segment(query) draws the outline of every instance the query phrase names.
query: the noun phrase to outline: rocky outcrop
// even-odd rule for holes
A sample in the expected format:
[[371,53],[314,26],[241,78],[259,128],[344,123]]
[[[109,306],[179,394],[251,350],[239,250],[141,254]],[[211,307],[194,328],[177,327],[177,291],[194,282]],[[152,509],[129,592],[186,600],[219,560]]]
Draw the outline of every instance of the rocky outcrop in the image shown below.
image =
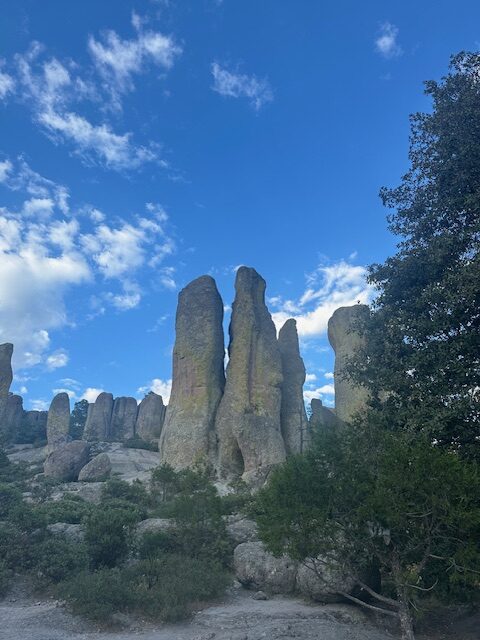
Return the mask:
[[138,412],[135,427],[135,435],[139,438],[148,442],[153,442],[158,440],[161,434],[165,418],[165,413],[166,409],[161,396],[153,392],[149,392],[142,400],[138,407]]
[[335,386],[335,411],[338,418],[345,422],[350,422],[356,413],[365,409],[368,399],[368,393],[366,389],[352,381],[347,374],[347,364],[348,360],[362,344],[361,325],[368,318],[369,312],[368,305],[355,305],[350,307],[342,307],[336,310],[328,322],[328,338],[335,352],[334,382]]
[[283,380],[281,389],[282,393],[281,408],[281,428],[287,454],[295,454],[305,450],[308,439],[308,424],[303,395],[303,386],[305,382],[306,373],[303,360],[300,354],[298,336],[295,319],[288,319],[279,331],[278,342],[281,356]]
[[50,449],[51,450],[61,444],[65,443],[68,439],[70,419],[70,403],[68,394],[63,392],[56,395],[51,402],[48,413],[47,422],[47,442]]
[[112,467],[109,456],[105,453],[101,453],[90,460],[81,470],[78,476],[78,480],[82,482],[99,482],[107,480],[110,475]]
[[329,430],[336,429],[342,426],[343,422],[339,420],[335,413],[331,409],[324,407],[320,399],[312,399],[311,404],[311,414],[309,422],[310,430],[311,433],[320,432],[323,430]]
[[283,556],[278,558],[269,553],[261,541],[243,543],[237,546],[234,551],[234,565],[235,577],[246,587],[252,589],[261,589],[274,594],[289,594],[295,591],[296,585],[297,563],[289,557]]
[[135,433],[135,425],[137,417],[138,408],[136,399],[132,397],[119,397],[114,400],[110,425],[108,433],[110,438],[120,441],[124,441],[134,437]]
[[113,397],[111,393],[101,392],[97,398],[94,404],[89,406],[83,437],[84,440],[91,441],[106,440],[110,435],[110,429],[113,407]]
[[10,388],[13,378],[13,373],[11,363],[13,352],[13,345],[10,343],[5,343],[0,345],[0,434],[7,434],[8,430],[4,421],[5,419],[5,414]]
[[297,575],[297,590],[304,595],[316,601],[326,603],[339,602],[344,598],[339,593],[351,593],[356,585],[356,581],[342,567],[340,563],[331,558],[324,558],[320,557],[315,559],[308,559],[299,564]]
[[24,414],[23,419],[27,429],[36,433],[42,434],[44,431],[46,435],[46,428],[48,417],[48,411],[41,411],[31,410],[29,411],[25,411]]
[[235,514],[226,517],[226,529],[228,534],[232,541],[238,545],[247,542],[251,542],[258,541],[258,529],[255,521],[248,519],[242,515]]
[[49,453],[44,464],[44,475],[65,482],[76,481],[81,470],[88,461],[89,449],[88,443],[78,440],[62,444]]
[[249,483],[260,483],[265,479],[273,465],[285,460],[285,451],[280,422],[282,371],[281,358],[274,324],[265,304],[265,282],[253,268],[242,267],[237,271],[235,300],[233,304],[230,331],[229,359],[225,391],[217,413],[216,428],[218,443],[218,470],[221,477],[242,476]]
[[5,406],[3,416],[3,422],[4,428],[3,432],[7,435],[9,440],[15,441],[16,436],[18,435],[21,429],[24,414],[23,405],[23,400],[21,396],[14,394],[9,394]]
[[159,448],[162,462],[167,462],[177,469],[185,468],[200,460],[213,460],[215,449],[214,425],[216,412],[223,392],[225,382],[224,373],[223,304],[214,280],[209,276],[202,276],[192,282],[180,292],[176,318],[176,338],[173,355],[173,367],[172,390],[160,439]]

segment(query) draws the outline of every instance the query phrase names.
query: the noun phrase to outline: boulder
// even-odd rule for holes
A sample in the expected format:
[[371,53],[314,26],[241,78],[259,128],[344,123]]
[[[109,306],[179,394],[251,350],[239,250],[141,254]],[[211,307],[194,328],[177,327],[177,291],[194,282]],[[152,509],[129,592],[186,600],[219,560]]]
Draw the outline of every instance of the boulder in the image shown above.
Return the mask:
[[48,454],[44,464],[44,470],[45,476],[51,477],[65,482],[77,480],[80,471],[88,461],[89,449],[88,443],[78,440],[62,444]]
[[109,432],[109,437],[119,441],[124,441],[134,437],[135,433],[135,426],[138,408],[136,399],[132,397],[119,397],[114,400]]
[[103,440],[107,439],[110,435],[110,429],[113,407],[113,397],[111,393],[101,392],[97,398],[94,404],[89,406],[83,437],[83,439],[88,441]]
[[362,345],[363,341],[361,326],[368,319],[369,309],[367,305],[358,304],[350,307],[342,307],[336,310],[328,322],[328,337],[331,345],[335,352],[334,384],[335,388],[335,414],[342,422],[350,422],[356,413],[365,409],[368,399],[368,393],[366,388],[352,381],[347,374],[347,362]]
[[105,453],[101,453],[90,460],[81,470],[78,476],[78,481],[85,482],[101,482],[107,480],[110,475],[112,467],[109,456]]
[[253,268],[241,267],[237,272],[235,287],[236,293],[231,315],[229,354],[225,391],[219,406],[216,419],[216,431],[218,442],[218,455],[217,466],[220,477],[227,478],[242,476],[245,481],[251,484],[262,484],[273,466],[285,460],[285,448],[282,436],[280,419],[281,403],[282,367],[275,326],[265,304],[265,281]]
[[296,583],[298,592],[316,601],[328,603],[344,601],[344,597],[338,592],[351,593],[355,586],[355,580],[344,571],[340,564],[330,559],[327,563],[322,557],[315,559],[307,559],[303,563],[299,564]]
[[50,450],[68,441],[70,420],[70,401],[67,393],[63,392],[56,395],[53,399],[48,410],[47,423],[47,442]]
[[261,590],[275,594],[289,594],[295,591],[296,585],[297,563],[290,558],[284,556],[279,558],[275,557],[267,551],[262,542],[245,542],[234,549],[234,566],[235,576],[242,585],[250,589]]
[[73,524],[61,522],[47,525],[47,529],[51,534],[55,536],[59,536],[63,537],[72,542],[77,543],[83,542],[85,535],[85,531],[83,525],[79,524]]
[[283,380],[281,390],[282,394],[281,405],[281,427],[287,455],[299,453],[305,450],[309,439],[308,428],[308,422],[303,395],[303,386],[305,382],[306,374],[304,363],[300,353],[298,336],[295,319],[288,319],[279,331],[278,342],[281,356]]
[[242,516],[233,515],[226,518],[226,530],[231,539],[238,545],[248,542],[258,541],[258,530],[255,522]]
[[175,527],[175,522],[173,519],[159,518],[149,518],[138,523],[136,527],[136,534],[140,537],[147,533],[168,532],[172,531]]
[[158,441],[164,424],[166,408],[164,404],[161,396],[153,392],[149,392],[142,400],[138,407],[135,429],[135,435],[143,440],[147,442],[153,442]]
[[331,430],[340,428],[344,424],[336,415],[332,409],[323,406],[322,401],[315,398],[311,400],[311,414],[309,422],[311,433],[320,432],[323,430]]
[[225,384],[224,367],[223,304],[213,279],[209,276],[202,276],[192,282],[180,292],[176,317],[176,337],[173,355],[173,366],[172,389],[159,444],[159,449],[162,462],[167,462],[176,469],[187,468],[199,460],[214,460],[216,443],[214,431],[215,417]]
[[4,416],[10,388],[13,378],[13,373],[11,363],[13,352],[13,344],[9,343],[0,344],[0,434],[7,434],[7,430],[4,425]]

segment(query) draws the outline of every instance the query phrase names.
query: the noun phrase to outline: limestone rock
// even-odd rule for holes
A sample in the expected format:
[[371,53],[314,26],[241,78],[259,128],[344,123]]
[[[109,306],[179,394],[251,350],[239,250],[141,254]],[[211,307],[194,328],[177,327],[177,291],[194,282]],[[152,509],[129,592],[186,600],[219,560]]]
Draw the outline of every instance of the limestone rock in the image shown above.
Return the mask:
[[13,352],[13,344],[9,343],[0,344],[0,434],[6,434],[7,430],[4,424],[4,416],[10,388],[13,378],[13,373],[11,363]]
[[89,447],[88,443],[79,440],[75,440],[67,443],[61,444],[48,455],[44,465],[44,470],[45,476],[51,477],[65,482],[77,480],[80,471],[88,461]]
[[124,441],[134,437],[135,433],[135,426],[138,408],[136,399],[132,397],[119,397],[114,400],[110,426],[109,432],[109,436],[114,439],[120,441]]
[[300,354],[296,323],[295,319],[288,319],[279,331],[278,342],[281,355],[283,379],[282,388],[281,417],[281,426],[287,454],[294,454],[302,452],[306,449],[308,437],[308,424],[303,395],[303,387],[306,375],[305,366]]
[[21,427],[24,414],[23,407],[23,400],[21,396],[14,394],[9,394],[5,406],[3,417],[3,423],[4,427],[3,431],[11,440],[15,441],[15,437],[19,434]]
[[192,282],[180,292],[176,318],[176,338],[173,355],[173,369],[172,390],[159,445],[161,460],[179,469],[191,466],[195,461],[213,459],[215,447],[214,426],[215,416],[223,391],[225,382],[224,369],[223,304],[214,280],[209,276],[202,276]]
[[339,564],[331,559],[326,563],[324,558],[319,558],[315,559],[308,559],[299,565],[297,576],[297,587],[298,591],[314,600],[326,603],[339,602],[345,600],[338,592],[350,593],[355,588],[355,580],[344,571]]
[[234,565],[235,577],[247,588],[264,591],[275,594],[288,594],[294,592],[296,585],[297,563],[290,558],[286,557],[276,558],[266,550],[262,542],[247,542],[236,547],[234,551]]
[[165,413],[166,409],[161,396],[151,391],[143,398],[138,407],[138,411],[135,428],[135,435],[143,440],[150,442],[157,441],[161,434],[165,418]]
[[97,398],[94,404],[89,406],[83,437],[83,439],[88,441],[103,440],[107,439],[110,435],[110,429],[113,407],[113,397],[111,393],[101,392]]
[[51,402],[48,413],[47,422],[47,442],[49,447],[53,448],[61,444],[65,443],[68,439],[70,419],[70,403],[68,394],[63,392],[56,395]]
[[233,515],[227,517],[226,528],[228,534],[233,541],[238,545],[248,542],[258,541],[258,531],[256,523],[254,521],[242,516]]
[[324,407],[321,400],[315,398],[311,400],[311,414],[309,424],[311,433],[320,432],[323,430],[331,430],[340,428],[344,423],[340,420],[332,410],[327,407]]
[[358,304],[350,307],[342,307],[336,310],[328,322],[328,338],[335,352],[334,382],[335,386],[335,411],[338,418],[345,422],[350,422],[356,413],[365,409],[368,399],[368,393],[365,388],[351,381],[346,375],[346,364],[348,360],[362,344],[362,336],[357,327],[368,318],[369,312],[368,306]]
[[280,423],[282,372],[281,358],[274,324],[265,304],[265,281],[253,268],[241,267],[237,272],[235,287],[236,294],[232,309],[230,332],[229,359],[225,391],[217,413],[216,428],[218,443],[218,469],[221,477],[232,477],[243,475],[243,479],[252,484],[264,481],[273,465],[285,460],[285,450]]
[[105,481],[110,475],[112,467],[109,456],[105,453],[101,453],[90,460],[81,470],[78,476],[78,481],[85,482],[98,482]]

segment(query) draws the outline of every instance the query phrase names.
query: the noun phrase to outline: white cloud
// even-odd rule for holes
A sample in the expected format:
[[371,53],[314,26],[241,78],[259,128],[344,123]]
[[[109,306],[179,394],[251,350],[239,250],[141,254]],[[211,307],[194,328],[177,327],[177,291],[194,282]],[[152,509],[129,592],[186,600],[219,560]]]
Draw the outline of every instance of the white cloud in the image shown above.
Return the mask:
[[334,395],[335,393],[333,384],[328,384],[317,388],[311,389],[304,389],[304,398],[307,403],[310,403],[312,399],[321,399],[324,404],[328,406],[333,406],[334,402]]
[[46,363],[47,369],[52,370],[66,366],[68,364],[69,358],[68,353],[63,349],[59,349],[49,355],[46,359]]
[[60,393],[66,393],[69,397],[70,401],[74,402],[77,398],[76,392],[74,390],[67,388],[56,388],[52,390],[52,392],[54,396],[59,394]]
[[254,109],[258,111],[267,103],[273,101],[273,92],[267,79],[260,79],[253,75],[240,74],[229,71],[215,62],[210,66],[214,81],[212,89],[220,95],[237,98],[247,98]]
[[177,284],[175,280],[175,275],[176,269],[173,267],[165,267],[160,270],[159,275],[159,282],[162,287],[166,289],[173,290],[177,289]]
[[375,41],[375,47],[377,52],[384,57],[388,59],[394,58],[402,55],[403,51],[397,40],[399,29],[394,25],[388,22],[381,25],[379,35]]
[[65,378],[58,380],[59,383],[67,387],[76,389],[76,390],[80,389],[81,385],[78,381],[72,378]]
[[8,74],[4,73],[0,71],[0,100],[4,100],[9,93],[13,93],[15,85],[14,79]]
[[3,183],[7,181],[8,176],[12,169],[12,163],[7,159],[8,160],[0,161],[0,183]]
[[84,392],[81,397],[81,399],[85,399],[86,400],[90,403],[94,403],[99,395],[100,395],[100,393],[104,392],[104,389],[93,388],[89,387]]
[[316,374],[306,374],[305,384],[309,384],[316,381],[317,379],[317,378]]
[[324,375],[325,378],[328,379],[332,380],[334,379],[334,375],[333,372],[326,372]]
[[39,411],[44,411],[48,410],[50,403],[51,402],[41,399],[35,399],[30,401],[30,405],[32,410]]
[[166,380],[162,380],[158,378],[154,378],[152,381],[145,386],[139,388],[137,394],[144,395],[150,391],[162,396],[164,404],[168,404],[170,398],[172,383],[171,379]]
[[276,297],[277,311],[271,314],[278,330],[288,318],[292,317],[296,319],[299,336],[305,338],[320,336],[326,332],[328,321],[336,309],[343,306],[351,306],[358,302],[369,303],[373,296],[373,288],[366,283],[366,269],[343,260],[330,265],[320,265],[313,273],[308,275],[306,279],[307,287],[298,300],[286,300]]

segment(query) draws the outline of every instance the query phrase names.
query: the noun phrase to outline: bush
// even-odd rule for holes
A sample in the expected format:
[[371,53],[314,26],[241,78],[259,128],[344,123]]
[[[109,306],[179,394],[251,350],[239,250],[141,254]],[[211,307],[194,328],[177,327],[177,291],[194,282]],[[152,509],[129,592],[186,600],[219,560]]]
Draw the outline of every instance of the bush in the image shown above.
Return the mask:
[[151,501],[147,491],[143,484],[137,480],[130,484],[125,481],[115,478],[106,481],[102,490],[101,498],[102,502],[111,500],[112,499],[119,499],[133,504],[139,507],[141,506],[145,508],[149,506]]
[[63,522],[71,524],[79,524],[93,511],[94,507],[93,505],[76,496],[70,496],[66,495],[60,500],[47,502],[38,507],[39,512],[44,516],[46,524],[51,524],[59,522]]
[[133,527],[138,520],[131,512],[121,509],[107,508],[105,509],[96,509],[87,517],[86,522],[85,542],[87,546],[91,569],[96,569],[103,567],[112,568],[125,559],[131,549],[133,536]]
[[138,437],[134,437],[124,441],[123,446],[125,448],[140,449],[158,452],[158,442],[150,442],[146,441]]
[[4,560],[0,560],[0,598],[4,597],[8,591],[10,584],[12,573],[11,569],[9,568],[7,564]]
[[23,500],[21,492],[17,488],[5,483],[0,483],[0,519],[7,519],[9,515],[13,508],[21,504]]
[[43,587],[53,583],[57,583],[77,574],[82,570],[86,569],[88,564],[88,558],[85,546],[81,544],[70,542],[60,537],[49,538],[36,545],[34,553],[34,557],[35,579],[38,586]]

